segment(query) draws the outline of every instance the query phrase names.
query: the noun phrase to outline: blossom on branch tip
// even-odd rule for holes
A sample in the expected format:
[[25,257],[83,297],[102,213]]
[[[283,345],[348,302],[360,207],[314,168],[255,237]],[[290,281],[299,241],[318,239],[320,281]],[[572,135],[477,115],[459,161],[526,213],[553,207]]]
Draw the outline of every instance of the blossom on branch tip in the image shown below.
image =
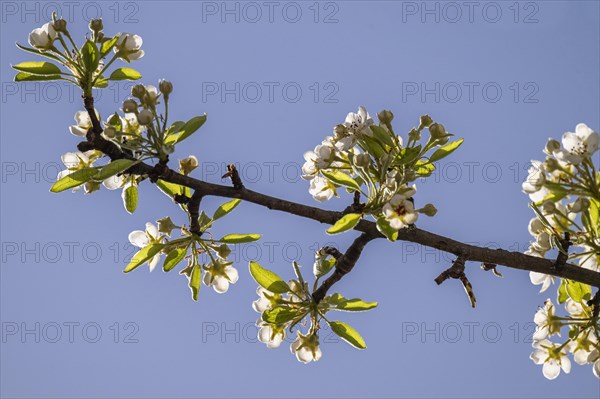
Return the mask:
[[[69,127],[70,132],[74,135],[80,137],[85,137],[88,130],[92,127],[92,123],[88,111],[82,110],[75,113],[74,119],[77,124]],[[98,120],[100,120],[99,112],[95,110]]]
[[533,346],[535,350],[530,356],[531,360],[533,360],[535,364],[543,364],[543,375],[550,380],[557,378],[560,373],[561,368],[565,373],[569,373],[571,369],[571,362],[567,355],[565,347],[560,347],[555,344],[545,339],[541,341],[534,341]]
[[143,42],[142,38],[138,35],[127,33],[123,33],[119,35],[114,48],[114,52],[124,59],[128,61],[135,60],[139,59],[144,56],[144,51],[140,49]]
[[309,192],[313,197],[316,201],[322,202],[326,201],[332,198],[335,194],[335,188],[329,181],[329,180],[322,177],[314,177],[310,182]]
[[297,360],[303,363],[308,363],[312,361],[318,361],[322,356],[322,352],[319,346],[319,342],[317,334],[315,333],[307,335],[306,336],[298,332],[298,336],[293,342],[290,347],[292,353],[296,355]]
[[[542,285],[540,292],[541,293],[547,290],[554,281],[554,277],[550,275],[531,271],[529,274],[532,284],[537,285]],[[525,254],[536,256],[543,257],[544,254],[540,255],[532,253],[528,253],[526,250]]]
[[357,113],[350,112],[346,117],[344,124],[348,131],[354,134],[358,135],[362,134],[368,136],[372,136],[372,132],[369,127],[374,124],[373,120],[367,111],[364,106],[360,106]]
[[57,36],[58,35],[54,27],[52,22],[48,22],[41,27],[33,30],[29,35],[28,41],[31,46],[41,51],[48,50],[53,47],[53,43]]
[[533,335],[533,340],[539,341],[547,338],[555,334],[560,335],[561,322],[554,316],[555,310],[554,306],[552,303],[551,299],[547,299],[544,304],[544,306],[537,311],[534,317],[534,321],[536,325],[536,329]]
[[575,132],[566,132],[562,137],[562,143],[563,149],[556,150],[552,153],[558,160],[575,164],[579,164],[585,158],[589,158],[598,150],[600,143],[600,135],[583,123],[581,123],[576,126]]
[[393,229],[398,230],[409,226],[410,225],[415,223],[418,217],[418,213],[414,208],[413,202],[408,198],[413,195],[416,190],[411,190],[405,194],[396,194],[383,206],[382,211],[385,218]]
[[223,293],[227,292],[229,288],[229,284],[233,284],[236,283],[239,277],[238,271],[232,266],[232,262],[225,262],[217,258],[211,265],[205,267],[205,272],[203,277],[203,281],[206,286],[211,287],[218,293]]
[[[143,248],[149,245],[154,244],[162,243],[165,237],[159,232],[157,227],[153,224],[147,221],[145,231],[137,230],[130,233],[128,237],[131,244],[140,248]],[[160,261],[160,252],[147,261],[149,267],[151,273]]]
[[279,326],[273,324],[267,323],[259,319],[256,324],[259,329],[257,336],[259,341],[265,344],[270,349],[274,349],[279,347],[285,338],[285,325]]

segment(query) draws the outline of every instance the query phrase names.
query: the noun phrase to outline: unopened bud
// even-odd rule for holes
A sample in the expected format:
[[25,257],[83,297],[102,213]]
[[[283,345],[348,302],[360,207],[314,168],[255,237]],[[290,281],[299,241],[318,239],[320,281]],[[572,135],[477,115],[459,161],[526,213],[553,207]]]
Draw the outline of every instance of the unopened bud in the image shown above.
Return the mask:
[[543,165],[543,169],[548,172],[552,172],[558,169],[559,169],[559,162],[554,158],[548,158],[544,161]]
[[53,24],[54,29],[58,32],[65,33],[67,32],[67,21],[61,18],[61,19],[56,20]]
[[394,117],[392,111],[388,110],[384,110],[376,114],[380,123],[381,124],[385,124],[387,125],[391,123]]
[[123,112],[128,113],[136,113],[138,108],[138,105],[136,101],[132,99],[128,99],[123,102],[123,107],[122,105]]
[[339,124],[335,126],[333,130],[335,138],[337,139],[347,137],[348,135],[348,131],[347,127],[342,124]]
[[429,203],[419,210],[419,212],[426,215],[427,216],[432,217],[436,215],[438,211],[436,207],[432,204]]
[[419,130],[413,128],[408,134],[409,141],[419,141],[421,138],[421,134]]
[[103,132],[105,136],[112,139],[113,138],[116,136],[116,130],[115,128],[111,126],[107,126],[106,128],[105,126],[104,132]]
[[132,87],[131,92],[132,96],[137,97],[135,98],[142,99],[146,94],[146,88],[141,84],[137,84]]
[[432,118],[428,115],[424,115],[420,117],[420,124],[418,130],[420,131],[425,128],[431,126],[433,122]]
[[192,172],[192,171],[198,167],[198,160],[195,156],[191,155],[186,158],[182,160],[179,161],[180,169],[181,173],[185,175],[187,175]]
[[365,168],[367,168],[369,166],[370,162],[370,157],[368,153],[362,153],[364,154],[360,154],[355,157],[355,164],[360,167]]
[[556,207],[555,203],[549,200],[547,201],[545,201],[542,205],[542,210],[544,214],[551,214],[555,212],[556,211]]
[[560,150],[561,145],[560,144],[557,140],[553,139],[549,139],[546,144],[544,151],[547,155],[552,155],[554,151],[556,151]]
[[163,79],[159,81],[159,89],[162,94],[166,97],[172,92],[173,88],[173,86],[171,82]]
[[439,139],[446,135],[446,131],[443,125],[438,123],[434,123],[429,126],[429,130],[432,138],[435,139]]
[[570,212],[577,213],[585,211],[589,208],[590,204],[590,200],[584,197],[579,197],[574,203],[569,206],[570,210]]
[[103,30],[103,23],[102,19],[92,19],[89,23],[89,28],[92,32],[96,33]]
[[146,109],[145,109],[141,111],[140,111],[137,117],[139,124],[143,125],[147,125],[151,123],[153,121],[154,117],[151,111]]

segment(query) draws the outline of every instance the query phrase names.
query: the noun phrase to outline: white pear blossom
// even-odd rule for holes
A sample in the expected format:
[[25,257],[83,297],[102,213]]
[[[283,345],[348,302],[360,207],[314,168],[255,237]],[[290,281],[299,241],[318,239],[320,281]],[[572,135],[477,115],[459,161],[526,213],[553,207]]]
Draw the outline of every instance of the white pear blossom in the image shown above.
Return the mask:
[[239,277],[238,271],[232,266],[232,262],[226,262],[218,259],[210,265],[206,267],[203,279],[204,284],[209,287],[212,286],[217,293],[224,293],[228,291],[230,282],[232,284],[236,283]]
[[418,214],[414,208],[413,202],[408,199],[410,197],[417,191],[413,188],[402,194],[396,194],[383,206],[382,211],[385,218],[390,224],[391,228],[398,230],[409,226],[410,225],[415,223],[418,217]]
[[528,169],[528,176],[526,180],[522,183],[522,191],[528,194],[534,193],[540,190],[545,182],[545,173],[542,161],[532,160],[531,162],[532,166]]
[[155,104],[160,94],[158,89],[155,86],[151,85],[147,85],[146,87],[145,85],[146,92],[144,98],[144,103],[148,105],[150,105]]
[[322,202],[326,201],[330,199],[334,196],[335,192],[335,188],[326,178],[320,177],[314,177],[310,182],[309,192],[313,197],[316,201]]
[[[542,285],[540,292],[541,293],[546,291],[554,281],[554,277],[550,275],[545,274],[536,272],[530,272],[529,277],[530,275],[530,281],[535,285]],[[529,255],[538,256],[530,252]]]
[[258,340],[261,342],[266,344],[267,348],[272,349],[278,348],[281,344],[285,338],[285,326],[276,326],[272,324],[263,321],[259,319],[256,324],[259,328],[258,335]]
[[142,38],[138,35],[127,33],[121,33],[118,38],[114,48],[114,52],[119,54],[123,59],[129,60],[135,60],[139,59],[144,56],[144,51],[140,49],[143,42]]
[[560,335],[560,331],[561,325],[560,320],[558,320],[554,317],[555,309],[550,298],[544,302],[544,307],[540,308],[536,313],[534,317],[534,321],[536,325],[536,329],[533,335],[533,340],[539,341],[547,338],[555,334]]
[[[162,243],[165,237],[159,232],[157,227],[153,224],[147,221],[145,231],[137,230],[130,233],[128,238],[131,244],[140,248],[143,248],[149,245],[153,244]],[[160,252],[152,258],[147,261],[149,267],[151,273],[160,261]]]
[[[597,272],[600,272],[600,254],[596,253],[586,255],[582,256],[579,265],[584,268],[587,269]],[[588,247],[585,247],[587,251],[592,250],[592,249]]]
[[318,361],[322,356],[322,352],[319,346],[318,336],[315,334],[303,335],[298,331],[298,336],[293,342],[290,347],[292,353],[296,355],[297,360],[303,363],[308,363],[312,361]]
[[570,349],[573,354],[573,358],[577,364],[582,365],[587,364],[591,354],[598,346],[598,341],[592,329],[588,329],[587,331],[582,334],[579,338],[570,345]]
[[540,189],[532,193],[529,193],[529,197],[532,202],[537,203],[542,201],[551,193],[549,189],[546,187],[541,187]]
[[567,355],[565,346],[561,349],[555,344],[545,339],[541,341],[534,341],[533,346],[535,350],[530,356],[536,365],[543,364],[543,375],[550,380],[557,378],[560,373],[561,368],[565,373],[569,373],[571,369],[571,362]]
[[319,170],[328,168],[334,160],[335,154],[335,148],[330,139],[326,139],[319,145],[315,147],[314,151],[309,151],[304,154],[305,163],[302,168],[303,175],[301,176],[306,180],[311,180],[316,176]]
[[593,373],[596,377],[600,379],[600,351],[599,349],[595,349],[595,350],[591,352],[588,358],[587,362],[589,363],[593,363]]
[[545,227],[542,222],[539,218],[536,217],[531,219],[529,223],[528,228],[530,234],[535,237],[545,231]]
[[140,111],[138,115],[137,114],[137,119],[140,125],[147,125],[151,123],[153,121],[154,117],[153,113],[149,110],[147,109],[143,109],[145,110]]
[[259,298],[253,302],[252,306],[255,311],[259,313],[263,313],[265,311],[273,307],[273,301],[277,295],[259,286],[256,292],[258,294]]
[[48,22],[41,27],[33,30],[29,35],[29,44],[33,47],[41,51],[48,50],[53,47],[53,42],[57,37],[57,33],[55,30],[52,22]]
[[[61,156],[61,160],[67,169],[60,171],[57,176],[57,181],[81,169],[94,166],[92,165],[102,154],[97,151],[91,150],[84,152],[67,152]],[[89,181],[83,184],[84,192],[88,194],[99,189],[100,183],[92,181]],[[82,186],[73,187],[72,191],[75,192],[79,190]]]
[[364,106],[359,106],[358,113],[349,112],[345,120],[344,125],[350,133],[357,134],[363,134],[368,136],[372,136],[372,131],[370,130],[370,126],[373,125],[373,120],[366,110]]
[[[76,125],[72,125],[68,128],[72,134],[79,137],[85,137],[88,130],[92,127],[92,123],[90,118],[88,112],[84,110],[81,110],[76,112],[74,119],[76,121]],[[99,120],[99,115],[97,110],[95,110],[96,114]]]
[[576,126],[575,132],[568,132],[563,135],[562,140],[563,149],[554,151],[553,154],[558,160],[574,164],[578,164],[585,158],[589,158],[598,150],[600,142],[600,137],[598,133],[594,131],[585,124],[581,123]]
[[[565,308],[567,312],[572,316],[570,317],[582,318],[586,318],[590,316],[586,314],[586,311],[581,303],[573,300],[572,298],[568,298],[565,302]],[[586,308],[588,308],[589,309],[590,308],[586,306]]]

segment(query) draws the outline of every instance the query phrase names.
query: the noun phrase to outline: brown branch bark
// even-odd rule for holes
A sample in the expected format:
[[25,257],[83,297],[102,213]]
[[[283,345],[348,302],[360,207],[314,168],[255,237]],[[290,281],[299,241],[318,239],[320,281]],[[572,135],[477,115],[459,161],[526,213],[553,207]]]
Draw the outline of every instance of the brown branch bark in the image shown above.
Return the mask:
[[[500,249],[492,249],[468,244],[417,228],[401,229],[398,233],[398,240],[416,243],[456,255],[469,261],[500,265],[519,270],[538,272],[585,283],[600,288],[600,273],[567,263],[559,267],[555,267],[555,261]],[[343,216],[343,212],[330,211],[266,195],[244,188],[238,188],[210,183],[187,176],[165,167],[160,176],[162,180],[192,188],[195,195],[236,198],[275,210],[314,220],[322,223],[332,225]],[[93,99],[84,98],[84,102],[93,124],[87,142],[81,143],[78,147],[88,146],[103,152],[112,160],[124,158],[132,159],[130,155],[122,151],[114,144],[101,136],[102,128],[94,113]],[[370,240],[374,238],[386,238],[378,231],[375,222],[361,220],[354,229],[365,234]],[[154,166],[144,163],[139,163],[126,172],[141,175],[151,175],[156,170]]]

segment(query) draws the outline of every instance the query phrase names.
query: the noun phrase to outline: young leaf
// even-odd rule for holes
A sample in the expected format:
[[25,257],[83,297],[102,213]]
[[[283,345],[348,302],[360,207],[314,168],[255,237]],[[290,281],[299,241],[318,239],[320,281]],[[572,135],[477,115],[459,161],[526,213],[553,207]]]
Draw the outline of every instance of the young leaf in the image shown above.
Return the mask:
[[332,226],[326,231],[329,234],[337,234],[349,230],[353,228],[357,225],[360,220],[362,216],[361,214],[352,213],[344,216],[340,219]]
[[328,322],[334,332],[344,340],[353,346],[359,349],[366,349],[366,344],[364,340],[358,332],[346,323],[338,321]]
[[156,255],[164,248],[165,244],[159,243],[155,243],[157,244],[152,244],[145,247],[140,250],[135,254],[130,262],[124,270],[124,273],[128,273],[135,269],[142,264],[153,258]]
[[360,187],[356,181],[351,177],[345,173],[338,170],[326,171],[328,170],[323,170],[322,172],[324,176],[334,183],[338,185],[354,189],[360,192]]
[[233,244],[253,242],[259,240],[261,236],[260,234],[230,234],[225,236],[218,240],[216,240],[221,242]]
[[78,170],[68,175],[63,177],[52,185],[50,191],[56,193],[64,191],[68,189],[73,188],[92,180],[97,173],[98,169],[94,167],[95,168],[86,168]]
[[231,212],[234,208],[238,206],[241,201],[240,199],[234,199],[230,201],[223,204],[217,209],[212,217],[213,221],[218,219],[226,215]]
[[118,68],[113,71],[108,79],[113,81],[124,80],[138,80],[143,76],[139,72],[131,68],[122,67],[124,68]]
[[337,303],[336,307],[331,308],[335,310],[340,310],[353,312],[366,311],[374,308],[378,306],[378,302],[366,302],[358,298],[352,299],[345,299]]
[[98,172],[95,177],[96,180],[104,180],[115,175],[120,173],[124,171],[133,165],[136,161],[125,159],[118,159],[102,167]]
[[566,291],[568,296],[576,302],[582,302],[585,298],[586,300],[591,298],[591,287],[590,285],[570,280],[567,280],[566,287]]
[[122,191],[122,195],[123,203],[125,208],[128,213],[133,214],[137,208],[138,204],[138,189],[136,185],[129,185]]
[[566,279],[562,279],[561,284],[560,284],[557,292],[558,296],[557,300],[559,304],[561,304],[565,302],[568,298],[569,297],[566,290],[567,283]]
[[172,183],[161,180],[156,181],[156,186],[165,194],[172,199],[175,194],[180,194],[189,195],[189,189],[186,191],[187,187]]
[[192,292],[192,297],[194,301],[197,301],[201,283],[201,275],[202,271],[200,266],[197,262],[193,268],[191,273],[189,282],[189,286]]
[[376,138],[382,143],[390,147],[394,147],[394,141],[392,137],[390,132],[382,127],[375,125],[371,125],[370,128],[373,133],[374,133],[374,137]]
[[95,81],[93,87],[100,88],[104,88],[108,87],[108,79],[102,76],[99,76]]
[[167,136],[164,142],[167,145],[173,145],[178,143],[182,141],[188,137],[201,127],[205,122],[207,118],[207,114],[203,114],[205,115],[195,117],[191,119],[182,126],[178,132]]
[[61,79],[61,75],[37,75],[25,72],[18,72],[14,79],[15,82],[44,81],[48,81]]
[[313,268],[313,273],[317,279],[329,273],[334,266],[335,266],[336,261],[334,258],[330,258],[317,262],[315,262]]
[[273,308],[266,310],[262,315],[262,320],[268,323],[277,324],[283,324],[288,322],[292,320],[298,316],[298,310],[292,309],[285,307],[277,306]]
[[22,45],[16,42],[16,46],[20,49],[24,51],[29,52],[34,54],[52,59],[58,61],[62,63],[63,62],[59,57],[48,52],[43,52],[36,49],[27,47]]
[[380,217],[379,219],[378,217],[376,224],[377,228],[382,234],[386,236],[388,240],[393,242],[396,241],[398,235],[398,231],[392,228],[389,223],[384,217]]
[[464,139],[460,139],[449,143],[441,147],[434,152],[429,159],[432,163],[442,159],[446,157],[456,150],[464,141]]
[[12,66],[14,69],[28,73],[38,75],[53,75],[60,74],[61,72],[60,68],[56,65],[50,62],[24,62]]
[[101,48],[101,56],[103,57],[107,55],[112,49],[116,43],[118,39],[119,35],[117,35],[112,38],[103,42]]
[[291,290],[287,283],[281,279],[278,275],[271,271],[264,268],[258,263],[252,260],[249,265],[250,272],[252,276],[258,284],[267,290],[274,293],[279,294],[290,292]]
[[99,64],[100,58],[100,53],[95,43],[89,40],[88,39],[81,49],[81,53],[84,65],[85,65],[86,71],[90,73],[96,70]]
[[187,253],[188,247],[184,248],[177,248],[171,251],[167,256],[163,265],[163,271],[168,272],[178,265],[184,258]]

